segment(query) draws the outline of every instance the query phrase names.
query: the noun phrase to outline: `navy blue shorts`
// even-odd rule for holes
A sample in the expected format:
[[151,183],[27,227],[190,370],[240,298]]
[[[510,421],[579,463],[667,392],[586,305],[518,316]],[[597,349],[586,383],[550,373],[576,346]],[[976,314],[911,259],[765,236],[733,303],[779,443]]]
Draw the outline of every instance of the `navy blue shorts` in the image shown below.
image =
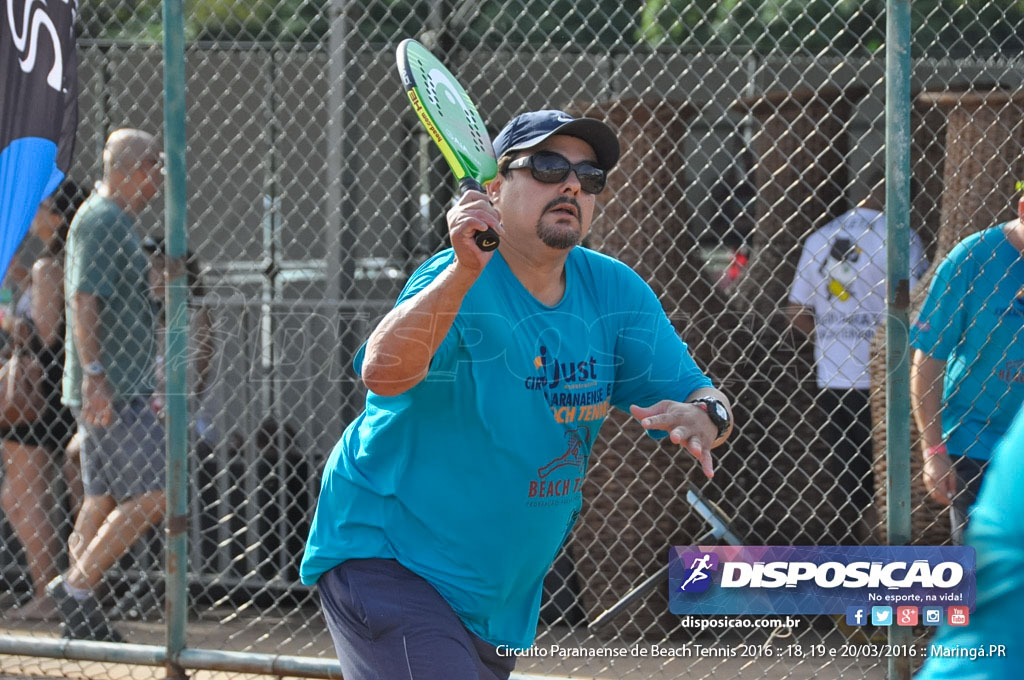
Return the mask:
[[958,490],[955,499],[962,507],[965,512],[975,503],[980,492],[984,474],[987,469],[989,461],[971,458],[967,456],[954,456],[950,456],[958,481]]
[[500,655],[497,648],[468,631],[451,607],[430,584],[394,560],[380,559],[348,560],[323,574],[317,584],[324,614],[335,645],[345,680],[506,680],[515,666],[515,655]]
[[962,545],[964,540],[963,532],[966,526],[972,507],[976,501],[982,485],[984,474],[987,469],[989,461],[954,455],[951,459],[958,482],[957,492],[952,501],[950,508],[950,518],[952,534],[954,544]]

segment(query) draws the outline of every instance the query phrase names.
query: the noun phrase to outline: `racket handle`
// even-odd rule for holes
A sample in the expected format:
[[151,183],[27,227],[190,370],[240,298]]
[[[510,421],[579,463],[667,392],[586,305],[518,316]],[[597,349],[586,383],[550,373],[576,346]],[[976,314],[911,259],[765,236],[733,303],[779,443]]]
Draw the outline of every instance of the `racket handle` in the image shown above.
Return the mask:
[[[500,240],[498,235],[492,227],[486,230],[477,232],[474,238],[475,242],[480,250],[484,252],[488,252],[492,251],[498,247]],[[473,178],[469,177],[464,177],[459,184],[460,195],[472,190],[483,193],[484,189],[480,182]]]

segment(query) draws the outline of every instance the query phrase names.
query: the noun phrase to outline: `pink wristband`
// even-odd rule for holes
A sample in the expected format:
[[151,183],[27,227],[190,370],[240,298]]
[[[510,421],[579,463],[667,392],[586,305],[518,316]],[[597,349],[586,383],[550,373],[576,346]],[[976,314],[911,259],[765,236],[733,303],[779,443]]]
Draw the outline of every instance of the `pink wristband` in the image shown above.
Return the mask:
[[926,448],[924,452],[924,460],[927,460],[937,455],[942,454],[948,454],[948,452],[945,443],[941,443],[941,444],[934,446]]

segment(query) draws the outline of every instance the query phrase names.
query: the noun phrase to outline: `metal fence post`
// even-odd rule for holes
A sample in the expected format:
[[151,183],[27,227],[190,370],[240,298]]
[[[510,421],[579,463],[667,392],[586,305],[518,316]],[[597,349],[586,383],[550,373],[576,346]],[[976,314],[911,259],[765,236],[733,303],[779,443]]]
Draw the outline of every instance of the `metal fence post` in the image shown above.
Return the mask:
[[[911,20],[909,0],[887,0],[885,161],[886,165],[887,265],[886,387],[887,393],[887,521],[889,544],[894,545],[909,545],[911,530],[910,495],[910,405],[908,329],[909,324],[910,172],[911,130],[910,126]],[[909,655],[890,655],[888,662],[888,677],[892,680],[909,680],[911,668]],[[911,629],[903,626],[890,626],[888,632],[890,644],[903,645],[911,643]]]
[[[185,673],[178,657],[185,646],[187,615],[187,529],[187,470],[188,424],[186,375],[187,361],[187,333],[186,276],[183,268],[179,275],[166,278],[166,347],[165,351],[167,460],[166,618],[167,678],[185,678]],[[184,259],[187,251],[185,222],[186,200],[186,137],[184,23],[182,0],[165,0],[163,7],[164,49],[164,121],[167,177],[165,210],[167,254],[171,261],[176,258]]]

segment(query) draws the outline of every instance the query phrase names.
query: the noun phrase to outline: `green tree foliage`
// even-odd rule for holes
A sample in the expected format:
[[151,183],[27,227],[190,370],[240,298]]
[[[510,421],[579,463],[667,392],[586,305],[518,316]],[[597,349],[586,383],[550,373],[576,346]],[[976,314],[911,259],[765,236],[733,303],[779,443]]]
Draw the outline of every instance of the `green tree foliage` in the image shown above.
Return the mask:
[[[186,33],[189,40],[219,41],[317,42],[325,36],[328,29],[327,0],[185,0]],[[80,4],[79,37],[85,38],[133,41],[159,41],[162,35],[161,16],[162,0],[89,0]]]
[[[563,48],[582,48],[595,45],[611,46],[635,41],[637,20],[643,7],[643,0],[481,0],[344,0],[353,32],[365,43],[392,43],[405,37],[419,36],[434,23],[443,22],[445,30],[460,46],[470,47],[481,44],[517,44]],[[329,0],[185,0],[188,39],[208,41],[250,41],[317,42],[324,40],[329,28]],[[130,40],[160,40],[160,0],[91,0],[82,4],[81,37]]]
[[221,41],[294,42],[319,42],[328,30],[327,0],[191,0],[185,8],[190,37],[197,40]]
[[249,40],[272,39],[275,13],[274,0],[194,0],[188,4],[186,11],[190,32],[194,38],[201,40]]
[[429,3],[415,0],[355,0],[355,6],[349,14],[355,22],[360,38],[369,43],[393,42],[402,38],[420,35],[427,26],[430,9]]
[[[644,43],[654,46],[674,45],[692,50],[711,49],[716,50],[817,54],[828,53],[846,55],[860,51],[874,51],[883,44],[885,35],[885,0],[647,0],[641,15],[639,37]],[[1020,0],[916,0],[912,3],[914,56],[957,56],[1001,53],[1016,56],[1024,50],[1024,2]]]
[[642,10],[638,37],[645,43],[653,46],[680,45],[696,49],[713,43],[716,39],[717,10],[714,2],[682,2],[678,0],[648,0]]
[[562,49],[579,49],[599,45],[607,47],[626,42],[634,43],[637,18],[643,6],[643,0],[359,0],[352,12],[358,25],[360,37],[370,43],[394,42],[407,37],[415,37],[441,23],[447,36],[460,47],[471,48],[479,45],[539,47]]
[[[885,0],[343,0],[355,35],[367,44],[392,43],[405,37],[417,36],[441,21],[448,35],[460,46],[519,46],[555,49],[628,48],[638,43],[654,47],[671,47],[688,51],[724,51],[797,54],[850,54],[878,49],[885,39]],[[913,0],[914,56],[1018,55],[1024,52],[1024,0]],[[329,28],[329,0],[185,0],[189,39],[227,41],[323,42]],[[81,4],[82,37],[136,40],[160,40],[160,0],[90,0]]]
[[884,35],[884,23],[878,21],[884,8],[884,0],[842,0],[838,2],[823,0],[649,0],[642,16],[640,35],[645,43],[657,46],[668,44],[680,45],[693,50],[708,49],[744,52],[752,49],[757,52],[816,53],[835,51],[846,53],[858,48],[873,49],[879,45]]
[[92,0],[79,3],[79,23],[78,32],[79,38],[92,39],[108,39],[138,41],[159,41],[161,34],[161,0]]
[[914,56],[946,56],[957,57],[1001,54],[1019,58],[1024,51],[1024,0],[915,0],[911,5],[913,16]]
[[644,6],[643,0],[493,0],[482,2],[466,0],[455,5],[453,28],[461,44],[470,47],[480,44],[491,45],[519,45],[560,49],[585,49],[589,47],[613,48],[635,43],[638,20]]

